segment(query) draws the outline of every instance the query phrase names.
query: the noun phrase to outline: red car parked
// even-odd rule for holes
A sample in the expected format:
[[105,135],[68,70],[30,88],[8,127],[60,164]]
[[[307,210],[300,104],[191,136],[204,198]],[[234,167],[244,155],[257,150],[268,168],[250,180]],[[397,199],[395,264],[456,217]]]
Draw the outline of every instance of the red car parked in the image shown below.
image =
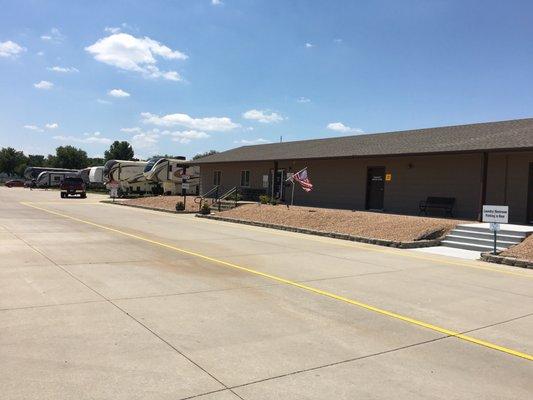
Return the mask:
[[5,183],[5,186],[10,188],[13,187],[24,187],[25,183],[25,181],[18,179],[13,179],[15,180],[10,180]]

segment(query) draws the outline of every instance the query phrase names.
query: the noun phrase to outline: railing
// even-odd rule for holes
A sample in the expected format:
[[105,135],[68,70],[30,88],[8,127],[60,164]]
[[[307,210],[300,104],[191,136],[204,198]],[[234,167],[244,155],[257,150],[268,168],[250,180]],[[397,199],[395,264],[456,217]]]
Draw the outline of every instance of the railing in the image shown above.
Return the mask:
[[[218,196],[219,185],[216,185],[207,192],[200,196],[198,196],[194,199],[194,203],[199,204],[200,210],[202,207],[203,201],[207,198],[213,197],[215,199],[214,202],[215,202]],[[216,194],[213,196],[211,195]]]
[[225,200],[232,195],[235,195],[235,207],[237,206],[238,198],[238,189],[237,187],[233,187],[218,198],[217,198],[213,204],[217,203],[218,207],[218,210],[220,213],[221,209],[221,202]]

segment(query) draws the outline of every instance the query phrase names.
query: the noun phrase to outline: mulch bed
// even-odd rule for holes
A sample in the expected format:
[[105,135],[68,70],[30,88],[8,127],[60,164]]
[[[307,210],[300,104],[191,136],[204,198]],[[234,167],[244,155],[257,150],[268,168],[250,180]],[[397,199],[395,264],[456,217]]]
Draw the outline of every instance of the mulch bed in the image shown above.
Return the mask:
[[[122,204],[127,205],[145,207],[151,209],[157,209],[167,211],[176,211],[176,203],[184,201],[183,196],[153,196],[149,197],[143,197],[131,199],[116,200]],[[198,212],[199,208],[199,204],[195,203],[194,200],[196,196],[187,196],[185,204],[186,207],[185,212]]]
[[282,205],[273,206],[269,205],[249,204],[215,214],[221,217],[300,228],[344,234],[355,236],[388,240],[399,242],[410,242],[419,240],[434,239],[444,235],[458,224],[472,222],[460,220],[400,215],[370,212],[318,208],[294,206],[288,208]]
[[500,253],[500,256],[511,257],[521,260],[525,260],[533,263],[533,234],[528,236],[524,241]]

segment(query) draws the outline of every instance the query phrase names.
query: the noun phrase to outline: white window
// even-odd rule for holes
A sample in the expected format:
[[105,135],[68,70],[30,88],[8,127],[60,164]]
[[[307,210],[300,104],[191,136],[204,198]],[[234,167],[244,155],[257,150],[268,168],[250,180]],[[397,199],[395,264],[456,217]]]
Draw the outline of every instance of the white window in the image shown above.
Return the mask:
[[250,171],[248,170],[243,170],[242,172],[241,170],[241,175],[240,186],[243,187],[249,187],[250,185]]
[[221,171],[214,171],[214,176],[213,183],[215,186],[219,186],[221,183]]

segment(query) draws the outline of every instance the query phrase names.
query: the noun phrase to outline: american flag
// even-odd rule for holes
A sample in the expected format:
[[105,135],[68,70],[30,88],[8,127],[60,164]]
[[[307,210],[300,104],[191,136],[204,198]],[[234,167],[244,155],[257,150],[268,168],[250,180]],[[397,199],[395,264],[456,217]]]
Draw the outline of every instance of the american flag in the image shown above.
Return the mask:
[[307,168],[305,168],[300,171],[294,174],[292,177],[293,180],[299,183],[304,191],[309,192],[313,189],[313,185],[310,181],[308,177],[307,170]]

